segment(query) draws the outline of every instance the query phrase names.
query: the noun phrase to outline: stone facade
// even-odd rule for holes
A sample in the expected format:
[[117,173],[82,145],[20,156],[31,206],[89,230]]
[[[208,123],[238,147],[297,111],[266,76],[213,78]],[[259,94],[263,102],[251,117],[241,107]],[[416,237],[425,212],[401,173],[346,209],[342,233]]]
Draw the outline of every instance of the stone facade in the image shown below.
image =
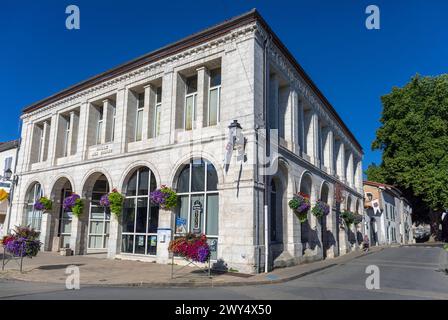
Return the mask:
[[[13,195],[14,189],[13,182],[17,156],[17,152],[19,144],[18,140],[11,141],[0,143],[0,164],[2,169],[0,172],[0,188],[7,192],[11,196],[11,192]],[[4,231],[6,230],[8,225],[8,221],[7,217],[10,207],[8,199],[0,202],[0,236],[4,236]]]
[[[219,196],[216,265],[250,273],[262,271],[267,260],[269,268],[336,256],[357,248],[356,243],[350,242],[349,231],[342,228],[337,214],[342,207],[356,212],[362,200],[362,149],[331,106],[293,59],[255,10],[164,48],[168,53],[156,52],[85,82],[25,109],[22,118],[22,143],[18,165],[19,185],[14,198],[11,218],[16,225],[26,221],[26,198],[31,187],[37,183],[41,185],[43,194],[54,199],[53,211],[42,215],[41,232],[45,250],[57,250],[67,245],[77,254],[104,251],[112,258],[138,259],[166,263],[171,261],[167,249],[169,241],[162,234],[175,228],[175,212],[159,210],[156,254],[123,254],[123,224],[113,214],[109,222],[108,243],[103,250],[90,249],[88,243],[91,224],[89,210],[94,186],[99,177],[105,177],[109,187],[125,193],[131,176],[137,168],[146,167],[154,174],[157,186],[166,185],[177,188],[180,171],[194,158],[201,158],[213,165],[217,175]],[[299,191],[309,194],[312,205],[321,198],[331,206],[330,214],[320,221],[310,214],[305,227],[288,207],[288,200]],[[263,126],[264,68],[266,71],[270,128],[275,130],[271,136],[271,149],[276,149],[269,162],[271,184],[265,187],[259,157],[263,152]],[[61,232],[63,190],[79,193],[84,200],[86,211],[80,218],[72,217],[69,231]],[[235,119],[240,124],[246,141],[243,160],[234,152],[230,163],[224,166],[229,133],[228,126]],[[214,70],[220,70],[220,91],[217,124],[210,125],[211,81]],[[196,80],[195,107],[191,130],[186,130],[188,82],[192,75]],[[268,228],[270,236],[265,242],[264,187],[270,190]],[[336,202],[334,193],[337,184],[343,196]],[[160,101],[160,114],[153,112]],[[266,260],[265,243],[270,244]],[[155,128],[158,115],[161,127]],[[161,86],[161,99],[156,98]],[[265,51],[267,66],[263,68]]]
[[[402,195],[398,189],[390,185],[378,183],[370,181],[364,181],[365,203],[364,201],[365,213],[365,229],[364,233],[368,235],[371,243],[379,245],[399,244],[406,244],[415,242],[413,235],[411,213],[412,215],[412,208],[409,203]],[[378,209],[374,210],[374,203],[378,203]]]

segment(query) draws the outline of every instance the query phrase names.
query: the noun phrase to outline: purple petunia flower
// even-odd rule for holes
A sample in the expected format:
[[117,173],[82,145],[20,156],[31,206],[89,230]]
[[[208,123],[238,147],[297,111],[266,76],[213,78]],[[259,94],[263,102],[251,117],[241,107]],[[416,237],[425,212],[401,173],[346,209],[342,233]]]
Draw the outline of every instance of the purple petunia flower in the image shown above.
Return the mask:
[[76,204],[76,200],[80,198],[81,197],[77,194],[73,193],[73,194],[64,199],[63,205],[63,209],[66,211],[70,210]]
[[100,200],[100,205],[104,207],[109,207],[110,205],[109,195],[105,194],[107,195],[103,195]]

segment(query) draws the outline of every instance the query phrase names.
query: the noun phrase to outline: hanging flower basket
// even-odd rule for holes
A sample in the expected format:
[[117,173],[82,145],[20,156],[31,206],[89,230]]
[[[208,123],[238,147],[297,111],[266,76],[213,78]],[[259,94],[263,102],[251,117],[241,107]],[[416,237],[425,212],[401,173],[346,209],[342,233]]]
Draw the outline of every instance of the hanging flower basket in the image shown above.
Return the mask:
[[13,235],[7,235],[3,237],[1,242],[7,252],[17,257],[28,257],[30,258],[35,257],[40,250],[41,243],[39,240],[39,232],[36,232],[33,228],[25,227],[16,227]]
[[177,195],[175,191],[165,185],[161,185],[160,189],[157,189],[152,192],[150,192],[150,199],[152,203],[159,206],[164,209],[173,209],[177,204]]
[[110,193],[102,196],[100,200],[100,205],[106,208],[109,208],[112,213],[115,214],[116,218],[120,216],[122,212],[122,208],[124,200],[124,196],[120,193],[114,188]]
[[320,218],[328,214],[330,209],[328,204],[322,201],[317,201],[315,205],[313,206],[312,211],[313,215],[317,217],[318,218]]
[[341,212],[340,216],[345,222],[348,227],[349,227],[354,223],[355,219],[354,214],[351,212],[346,210]]
[[306,221],[307,219],[307,214],[311,206],[310,203],[310,196],[304,193],[300,192],[299,191],[288,203],[289,207],[296,213],[299,219],[302,223]]
[[169,245],[169,251],[173,253],[177,254],[185,258],[193,261],[202,263],[207,262],[210,258],[210,249],[205,235],[196,235],[189,233],[182,237],[177,238],[171,241]]
[[8,199],[9,195],[10,194],[3,189],[0,189],[0,203]]
[[51,211],[52,207],[52,201],[46,197],[42,197],[36,201],[34,205],[34,208],[37,210],[46,212]]
[[78,194],[75,193],[71,193],[73,194],[69,196],[64,199],[63,204],[63,209],[66,211],[70,211],[75,215],[79,217],[83,212],[83,201]]

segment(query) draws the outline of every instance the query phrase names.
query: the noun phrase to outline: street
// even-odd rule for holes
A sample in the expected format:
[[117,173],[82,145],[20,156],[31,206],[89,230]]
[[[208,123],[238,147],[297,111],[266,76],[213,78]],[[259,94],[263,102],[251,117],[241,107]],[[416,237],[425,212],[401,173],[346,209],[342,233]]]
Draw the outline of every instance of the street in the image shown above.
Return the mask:
[[[344,264],[340,264],[295,280],[279,284],[236,287],[197,288],[158,288],[136,287],[83,287],[79,290],[66,290],[61,284],[44,284],[28,282],[8,281],[0,281],[0,299],[6,299],[151,299],[177,299],[181,300],[198,299],[204,300],[213,299],[237,300],[241,299],[252,300],[277,299],[281,300],[332,299],[342,299],[346,300],[361,299],[448,299],[448,275],[438,270],[445,256],[441,248],[421,246],[387,248],[381,251],[363,256]],[[375,265],[379,267],[380,273],[380,290],[367,290],[365,284],[368,275],[365,268],[370,265]]]

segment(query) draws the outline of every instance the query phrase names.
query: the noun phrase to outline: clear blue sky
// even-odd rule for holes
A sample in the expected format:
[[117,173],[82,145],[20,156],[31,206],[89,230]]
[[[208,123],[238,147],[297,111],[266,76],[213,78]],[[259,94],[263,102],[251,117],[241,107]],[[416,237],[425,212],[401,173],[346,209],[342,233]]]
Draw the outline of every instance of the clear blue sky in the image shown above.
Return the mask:
[[[380,96],[389,92],[393,86],[403,86],[414,74],[435,75],[448,71],[448,1],[399,0],[281,1],[236,1],[228,0],[162,1],[136,0],[116,1],[94,0],[22,1],[2,0],[0,16],[0,101],[2,110],[0,136],[0,141],[18,138],[19,116],[22,108],[82,80],[174,41],[256,7],[333,105],[364,148],[364,167],[381,159],[380,152],[371,152],[371,145],[378,127],[381,110]],[[381,30],[368,31],[365,27],[365,8],[370,4],[377,4],[381,11]],[[65,29],[65,7],[71,4],[79,5],[81,13],[81,29],[76,31]]]

